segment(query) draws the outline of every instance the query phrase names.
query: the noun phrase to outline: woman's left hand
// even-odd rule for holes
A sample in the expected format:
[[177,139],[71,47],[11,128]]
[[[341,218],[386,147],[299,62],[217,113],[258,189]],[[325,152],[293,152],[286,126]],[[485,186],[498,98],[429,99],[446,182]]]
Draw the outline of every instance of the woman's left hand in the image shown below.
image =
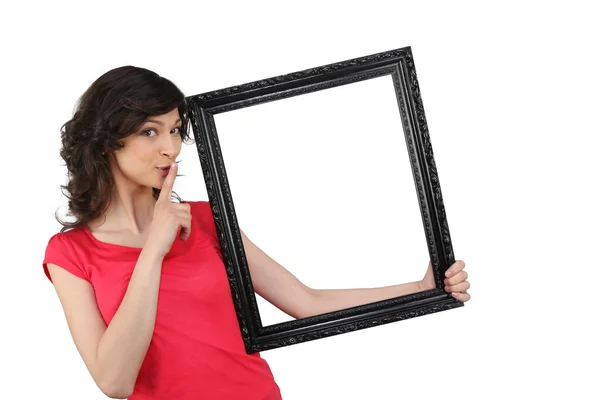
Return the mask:
[[[458,259],[446,272],[446,278],[444,279],[445,291],[451,293],[453,297],[462,302],[466,302],[470,300],[471,296],[466,290],[470,288],[470,284],[467,280],[468,274],[464,269],[465,265],[464,261]],[[432,266],[430,261],[426,275],[421,282],[422,289],[426,290],[435,288],[435,283],[433,275]]]

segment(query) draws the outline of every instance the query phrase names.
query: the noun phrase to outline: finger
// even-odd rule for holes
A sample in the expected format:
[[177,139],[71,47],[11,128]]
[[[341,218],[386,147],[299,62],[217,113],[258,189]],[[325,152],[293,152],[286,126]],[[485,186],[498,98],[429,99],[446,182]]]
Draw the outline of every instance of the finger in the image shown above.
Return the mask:
[[461,260],[457,260],[450,268],[449,267],[445,274],[446,277],[450,277],[454,275],[460,271],[465,267],[465,262]]
[[[177,218],[177,220],[179,223],[184,222],[191,222],[192,216],[188,211],[184,209],[185,210],[175,210],[175,212],[174,213]],[[175,205],[175,203],[172,204]]]
[[456,285],[449,286],[445,286],[445,291],[448,292],[463,292],[467,291],[470,287],[470,283],[467,281],[460,283]]
[[454,285],[467,280],[468,276],[468,275],[467,271],[463,270],[454,275],[449,278],[444,279],[444,283],[449,286]]
[[464,302],[469,301],[471,297],[470,294],[466,293],[452,293],[452,296],[458,300],[459,301]]
[[173,207],[178,211],[184,212],[185,213],[190,214],[191,208],[190,204],[188,203],[173,203]]
[[172,191],[173,186],[177,171],[177,163],[172,163],[168,174],[163,182],[159,196],[158,201],[166,201],[170,202]]
[[179,238],[182,240],[186,240],[190,235],[191,231],[192,215],[183,211],[179,210],[177,213],[178,219],[178,223],[180,228],[178,232]]
[[180,239],[184,241],[188,239],[191,233],[191,221],[186,221],[181,224],[181,230],[179,235]]

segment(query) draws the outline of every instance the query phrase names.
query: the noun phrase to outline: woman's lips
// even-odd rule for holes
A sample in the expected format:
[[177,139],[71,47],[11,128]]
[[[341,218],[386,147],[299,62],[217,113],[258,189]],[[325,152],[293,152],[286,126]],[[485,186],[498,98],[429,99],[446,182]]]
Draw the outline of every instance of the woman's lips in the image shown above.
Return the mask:
[[169,172],[170,168],[171,167],[163,168],[158,168],[157,166],[156,170],[163,176],[167,176]]

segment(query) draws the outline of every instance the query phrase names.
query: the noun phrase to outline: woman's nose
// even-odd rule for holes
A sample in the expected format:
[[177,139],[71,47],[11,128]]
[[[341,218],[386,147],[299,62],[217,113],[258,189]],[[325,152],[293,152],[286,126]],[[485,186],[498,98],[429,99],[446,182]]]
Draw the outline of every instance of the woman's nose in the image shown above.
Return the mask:
[[173,136],[175,135],[166,135],[164,139],[160,142],[161,148],[161,153],[169,156],[173,156],[177,151],[177,139]]

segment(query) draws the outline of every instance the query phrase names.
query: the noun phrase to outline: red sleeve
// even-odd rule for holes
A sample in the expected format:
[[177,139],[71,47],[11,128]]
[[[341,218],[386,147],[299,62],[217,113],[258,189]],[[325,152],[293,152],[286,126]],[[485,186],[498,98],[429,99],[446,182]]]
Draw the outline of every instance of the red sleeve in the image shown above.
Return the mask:
[[218,244],[219,242],[218,237],[215,226],[211,208],[209,201],[189,201],[191,208],[191,212],[193,217],[194,223],[200,230],[204,234],[210,236],[211,240]]
[[51,263],[57,265],[76,276],[87,281],[90,281],[88,274],[77,260],[76,253],[72,243],[62,233],[58,233],[51,237],[46,248],[45,255],[43,262],[43,269],[48,279],[52,282],[52,280],[46,264]]

